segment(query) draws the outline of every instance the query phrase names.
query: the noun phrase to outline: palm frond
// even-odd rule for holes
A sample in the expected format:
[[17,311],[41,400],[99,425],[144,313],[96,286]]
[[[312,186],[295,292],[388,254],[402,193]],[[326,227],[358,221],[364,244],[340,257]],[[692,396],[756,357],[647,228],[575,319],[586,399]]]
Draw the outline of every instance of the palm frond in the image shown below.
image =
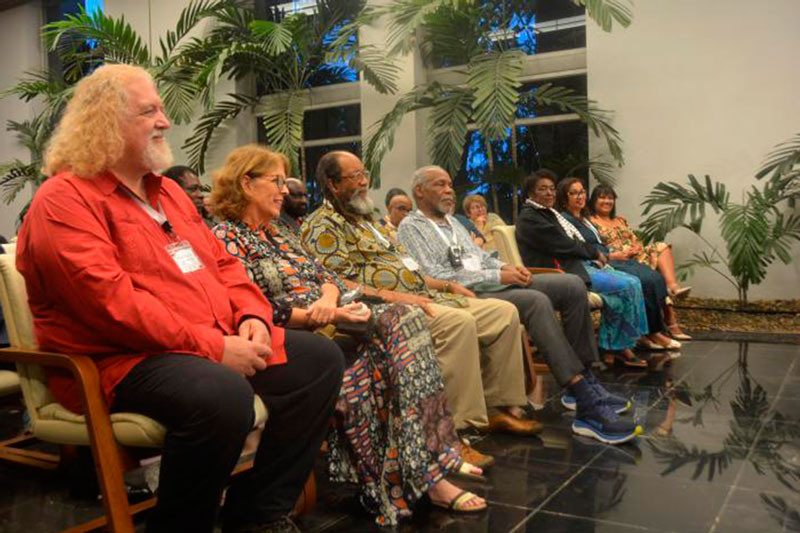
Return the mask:
[[298,91],[289,91],[267,96],[259,107],[257,112],[262,113],[262,122],[265,128],[268,144],[275,150],[287,156],[291,162],[292,168],[299,171],[299,152],[302,143],[303,123],[303,117],[306,104],[306,96]]
[[102,11],[98,10],[89,15],[82,6],[78,15],[66,15],[64,20],[53,22],[43,27],[43,36],[50,51],[58,51],[63,58],[74,54],[82,58],[88,54],[80,51],[87,41],[95,41],[98,48],[92,55],[101,55],[105,61],[116,63],[127,63],[148,66],[150,62],[150,51],[123,16],[117,19],[105,15]]
[[772,173],[774,178],[786,174],[792,171],[796,166],[800,165],[800,133],[799,133],[789,140],[779,144],[767,156],[765,161],[756,174],[756,179],[761,179]]
[[420,49],[424,62],[435,69],[442,66],[464,65],[469,63],[470,58],[482,52],[480,45],[484,35],[479,22],[481,18],[475,11],[475,6],[468,5],[460,9],[441,9],[434,12],[427,17],[423,25],[423,31],[419,44]]
[[769,261],[764,249],[771,236],[771,229],[765,210],[754,201],[746,204],[729,204],[722,214],[721,221],[721,234],[726,243],[729,261],[729,269],[745,288],[759,283],[764,279]]
[[264,50],[271,55],[275,55],[283,53],[289,50],[292,45],[293,37],[291,26],[288,21],[284,24],[263,20],[255,20],[250,23],[250,29],[255,37],[262,40],[264,45]]
[[350,56],[350,66],[364,75],[364,79],[368,82],[381,94],[394,94],[397,90],[397,80],[400,70],[396,63],[392,58],[387,56],[386,52],[372,45],[365,45],[360,47],[356,53]]
[[594,135],[604,138],[611,157],[621,166],[624,161],[620,134],[610,123],[607,112],[597,108],[596,103],[585,96],[576,94],[574,90],[547,83],[539,87],[535,91],[525,94],[522,101],[531,98],[539,105],[553,106],[566,112],[577,114],[588,126]]
[[193,75],[190,70],[183,68],[176,68],[163,74],[157,78],[158,87],[163,99],[165,110],[175,124],[188,123],[194,115],[199,90],[193,79]]
[[371,184],[373,188],[380,188],[380,182],[381,162],[387,152],[391,150],[394,144],[395,133],[403,118],[407,113],[433,105],[433,97],[442,87],[435,81],[427,86],[417,87],[399,98],[393,109],[370,127],[370,131],[365,144],[364,155],[363,159],[365,166],[372,174],[372,180]]
[[12,95],[27,102],[41,96],[49,101],[56,97],[67,87],[63,80],[55,77],[52,72],[44,71],[29,71],[25,73],[25,77],[19,80],[17,84],[0,93],[0,99]]
[[520,80],[523,69],[523,53],[518,50],[508,50],[504,51],[494,51],[476,56],[469,62],[467,84],[474,93],[473,110],[473,118],[482,134],[490,141],[501,139],[507,135],[507,130],[513,126],[514,117],[519,99],[519,87],[523,84]]
[[472,110],[473,97],[471,91],[455,88],[450,88],[439,93],[434,100],[433,107],[430,118],[430,128],[427,140],[429,153],[434,163],[443,167],[453,176],[457,173],[461,165],[461,160],[464,149],[464,144],[468,134],[468,125]]
[[159,39],[159,43],[161,51],[161,55],[156,61],[157,64],[166,63],[180,42],[200,21],[221,11],[228,3],[224,0],[220,1],[216,0],[193,0],[187,7],[182,10],[180,14],[174,30],[168,30],[164,36]]
[[395,0],[381,11],[379,7],[375,12],[379,14],[387,14],[390,18],[388,29],[387,47],[391,54],[404,54],[410,52],[416,44],[416,32],[428,16],[443,8],[451,8],[474,3],[469,0]]
[[626,0],[572,0],[574,4],[585,7],[587,13],[604,31],[608,32],[612,31],[614,20],[623,27],[627,27],[631,24],[633,15],[630,3]]
[[12,203],[20,192],[29,184],[37,184],[41,179],[41,175],[38,166],[34,164],[28,164],[16,159],[8,163],[0,165],[0,190],[2,190],[2,199],[7,205]]
[[189,165],[200,173],[205,172],[205,158],[215,130],[225,121],[234,118],[246,109],[254,107],[258,102],[257,98],[236,94],[228,94],[229,100],[217,103],[215,107],[206,113],[197,121],[192,134],[184,143],[182,147],[187,153],[189,157]]
[[700,233],[706,210],[707,205],[711,207],[714,212],[720,212],[725,210],[729,203],[729,195],[723,183],[713,183],[707,174],[703,184],[692,175],[688,175],[689,187],[673,182],[657,184],[652,192],[648,194],[642,203],[644,207],[643,216],[653,212],[639,227],[647,240],[663,240],[668,233],[678,227],[685,227],[696,233]]

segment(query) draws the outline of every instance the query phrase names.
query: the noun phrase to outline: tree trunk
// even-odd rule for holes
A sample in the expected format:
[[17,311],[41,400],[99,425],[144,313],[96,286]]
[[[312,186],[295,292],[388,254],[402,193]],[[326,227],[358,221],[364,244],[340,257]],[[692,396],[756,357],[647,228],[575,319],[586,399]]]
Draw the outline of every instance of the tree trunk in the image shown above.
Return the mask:
[[[489,175],[494,179],[494,168],[493,153],[490,142],[484,135],[484,142],[486,150],[489,171]],[[493,180],[489,182],[492,201],[493,207],[493,212],[497,213],[499,209],[499,203],[496,188],[496,184]]]
[[[516,225],[519,208],[519,194],[518,185],[515,181],[511,183],[512,195],[512,223]],[[511,145],[512,167],[515,171],[518,167],[518,161],[517,140],[516,127],[512,122],[511,133]]]

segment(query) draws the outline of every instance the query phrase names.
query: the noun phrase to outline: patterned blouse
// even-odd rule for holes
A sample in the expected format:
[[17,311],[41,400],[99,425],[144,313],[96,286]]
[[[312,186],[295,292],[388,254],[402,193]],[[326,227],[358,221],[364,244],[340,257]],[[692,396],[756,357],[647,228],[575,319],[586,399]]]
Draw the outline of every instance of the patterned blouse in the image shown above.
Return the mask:
[[653,243],[646,245],[642,245],[632,228],[628,224],[626,219],[620,216],[614,217],[618,224],[610,227],[608,222],[593,215],[590,220],[600,234],[605,245],[612,251],[623,251],[635,246],[642,246],[643,250],[635,259],[639,263],[645,264],[655,269],[657,265],[658,255],[661,248],[658,243]]
[[[349,221],[339,214],[329,202],[325,200],[324,204],[305,219],[301,232],[302,242],[317,258],[322,265],[346,279],[378,289],[384,289],[432,297],[437,303],[457,307],[465,307],[468,302],[461,296],[429,290],[423,276],[417,271],[408,270],[403,261],[408,255],[401,245],[392,244],[383,232],[378,224],[374,224],[366,217],[356,223]],[[381,234],[380,239],[372,230]]]
[[257,285],[272,304],[274,324],[287,325],[292,313],[292,308],[307,308],[322,296],[321,288],[324,283],[334,283],[342,293],[347,289],[335,275],[321,265],[305,250],[297,237],[276,221],[273,225],[261,226],[255,229],[240,221],[226,221],[215,226],[212,231],[216,237],[223,242],[228,253],[240,259],[252,281]]

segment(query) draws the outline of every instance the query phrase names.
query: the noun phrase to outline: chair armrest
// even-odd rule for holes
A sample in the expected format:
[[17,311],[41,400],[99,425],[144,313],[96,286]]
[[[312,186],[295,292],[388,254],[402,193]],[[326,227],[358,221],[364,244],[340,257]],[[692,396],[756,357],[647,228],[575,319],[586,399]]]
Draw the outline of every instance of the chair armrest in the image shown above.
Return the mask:
[[550,273],[551,274],[564,274],[563,270],[555,268],[539,267],[526,267],[529,272],[533,275]]
[[[107,406],[101,390],[99,373],[93,360],[86,355],[58,353],[16,348],[2,348],[0,352],[0,361],[28,364],[34,364],[65,369],[69,371],[79,385],[96,470],[100,473],[101,468],[107,483],[100,483],[108,516],[117,516],[124,504],[124,513],[127,514],[127,498],[123,504],[124,488],[121,497],[111,497],[105,492],[109,483],[115,483],[117,487],[124,487],[123,474],[123,466],[119,446],[114,436]],[[108,508],[109,500],[115,500],[116,508],[112,511]]]

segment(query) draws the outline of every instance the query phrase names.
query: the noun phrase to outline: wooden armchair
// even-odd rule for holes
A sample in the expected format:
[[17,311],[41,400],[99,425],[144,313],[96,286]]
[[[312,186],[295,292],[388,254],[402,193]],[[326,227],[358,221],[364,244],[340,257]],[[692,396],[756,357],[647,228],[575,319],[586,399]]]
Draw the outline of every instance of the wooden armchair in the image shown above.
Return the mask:
[[[492,230],[500,259],[504,262],[517,266],[524,266],[515,237],[515,226],[511,225],[504,226],[495,226]],[[596,293],[589,291],[588,296],[591,310],[600,310],[603,306],[603,302],[601,297]],[[550,273],[564,273],[562,269],[549,268],[525,267],[533,274]]]
[[[133,532],[132,514],[154,506],[155,497],[132,506],[128,504],[123,474],[126,469],[137,466],[129,448],[150,448],[155,455],[163,443],[165,428],[154,420],[136,413],[110,413],[101,393],[98,371],[92,359],[85,355],[52,353],[37,351],[34,339],[31,314],[28,307],[24,280],[16,269],[13,252],[0,255],[0,299],[9,334],[10,348],[0,349],[0,361],[16,362],[22,394],[31,420],[30,435],[36,439],[61,445],[87,445],[91,447],[106,517],[66,530],[72,532],[87,531],[107,525],[114,532]],[[43,367],[61,368],[71,373],[80,386],[85,415],[79,415],[68,410],[54,400],[46,385]],[[56,468],[60,457],[23,448],[23,439],[0,443],[0,458],[43,468]],[[256,426],[263,426],[267,417],[267,411],[261,399],[256,395],[254,405]],[[234,472],[248,468],[252,462],[239,465]]]
[[[506,263],[517,266],[524,266],[515,237],[515,226],[511,225],[494,226],[492,231],[500,260]],[[545,363],[536,361],[533,356],[534,351],[530,344],[530,340],[525,333],[522,340],[525,353],[525,361],[528,369],[527,382],[528,396],[540,381],[535,374],[549,374],[549,368]],[[588,296],[590,309],[594,311],[602,308],[603,304],[602,300],[598,294],[589,291]],[[564,274],[563,270],[552,268],[526,267],[531,274],[555,273]]]

